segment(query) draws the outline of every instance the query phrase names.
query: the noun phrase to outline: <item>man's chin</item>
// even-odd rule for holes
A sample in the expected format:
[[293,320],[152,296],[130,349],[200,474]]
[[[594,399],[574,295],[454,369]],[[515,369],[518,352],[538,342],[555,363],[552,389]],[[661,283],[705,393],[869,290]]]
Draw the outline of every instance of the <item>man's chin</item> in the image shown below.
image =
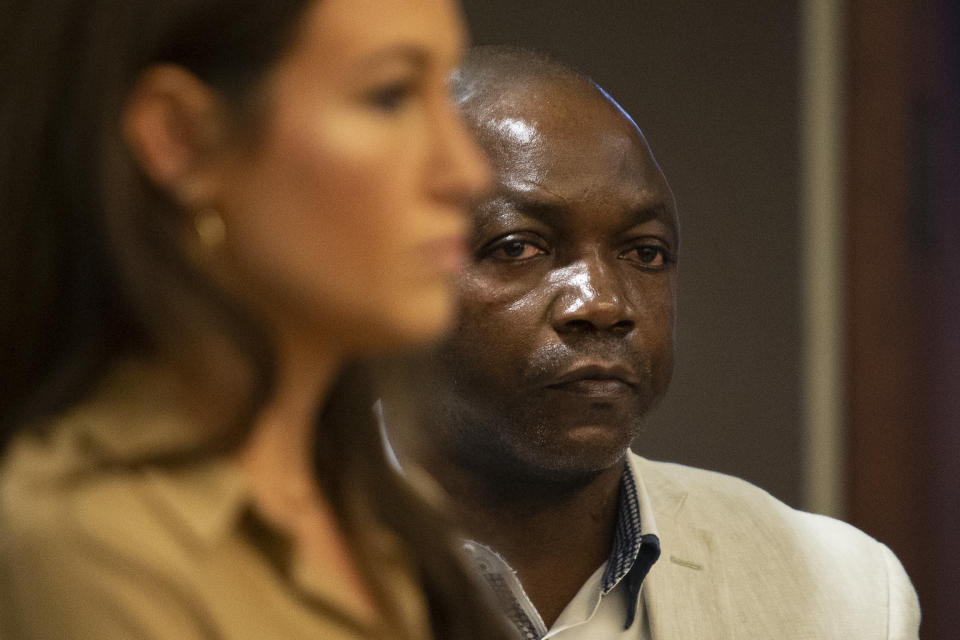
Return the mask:
[[567,477],[573,479],[578,477],[589,478],[621,463],[630,445],[632,438],[620,431],[611,431],[610,427],[589,425],[564,430],[541,440],[536,447],[528,449],[522,454],[527,466],[539,469],[545,474],[559,478]]
[[438,449],[439,457],[436,461],[439,466],[452,465],[467,471],[472,475],[506,486],[531,483],[547,486],[563,484],[572,486],[591,479],[614,466],[621,464],[638,429],[639,422],[631,416],[597,416],[549,415],[545,412],[508,421],[482,423],[483,427],[458,421],[463,425],[449,442],[450,446]]

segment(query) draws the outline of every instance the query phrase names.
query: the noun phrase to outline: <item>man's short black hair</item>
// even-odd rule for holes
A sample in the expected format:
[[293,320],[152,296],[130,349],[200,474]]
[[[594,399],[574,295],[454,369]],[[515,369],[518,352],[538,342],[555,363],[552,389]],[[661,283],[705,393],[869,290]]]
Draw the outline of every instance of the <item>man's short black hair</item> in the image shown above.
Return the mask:
[[537,83],[552,85],[563,84],[597,87],[591,78],[584,73],[544,53],[516,46],[500,45],[485,45],[471,48],[451,78],[451,83],[454,96],[461,108],[470,111],[476,106],[489,105],[512,89]]

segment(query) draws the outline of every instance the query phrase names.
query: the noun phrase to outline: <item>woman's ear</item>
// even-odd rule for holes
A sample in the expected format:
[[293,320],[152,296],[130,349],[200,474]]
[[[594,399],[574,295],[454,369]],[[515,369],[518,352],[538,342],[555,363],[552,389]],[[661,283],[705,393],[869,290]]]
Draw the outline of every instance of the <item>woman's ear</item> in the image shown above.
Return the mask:
[[145,174],[160,188],[167,191],[182,205],[189,208],[200,207],[215,198],[215,173],[212,169],[225,141],[223,113],[216,95],[208,86],[187,70],[175,65],[159,65],[146,70],[138,80],[126,103],[122,116],[123,136]]

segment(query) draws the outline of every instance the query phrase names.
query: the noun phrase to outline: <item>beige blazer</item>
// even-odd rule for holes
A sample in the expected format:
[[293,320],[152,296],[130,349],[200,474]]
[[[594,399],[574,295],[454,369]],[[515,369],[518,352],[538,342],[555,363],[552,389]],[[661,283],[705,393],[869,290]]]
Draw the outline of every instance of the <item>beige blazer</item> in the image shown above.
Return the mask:
[[643,604],[653,638],[657,640],[727,639],[866,640],[918,638],[920,612],[916,594],[900,562],[887,547],[851,526],[833,519],[794,510],[750,483],[725,475],[674,464],[650,461],[634,455],[641,501],[651,506],[663,553],[643,585]]

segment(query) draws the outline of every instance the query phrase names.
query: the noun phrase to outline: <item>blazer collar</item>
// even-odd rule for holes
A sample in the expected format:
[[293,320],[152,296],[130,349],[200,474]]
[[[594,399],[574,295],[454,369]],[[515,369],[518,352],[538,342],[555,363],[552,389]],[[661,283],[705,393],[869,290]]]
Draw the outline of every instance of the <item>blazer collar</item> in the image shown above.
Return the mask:
[[688,492],[652,462],[631,454],[631,462],[635,472],[641,502],[646,503],[655,516],[661,547],[661,559],[652,568],[643,585],[643,602],[653,638],[664,640],[693,638],[734,639],[728,614],[731,610],[724,563],[733,561],[729,554],[734,550],[719,548],[719,542],[713,532],[698,527],[686,509]]

